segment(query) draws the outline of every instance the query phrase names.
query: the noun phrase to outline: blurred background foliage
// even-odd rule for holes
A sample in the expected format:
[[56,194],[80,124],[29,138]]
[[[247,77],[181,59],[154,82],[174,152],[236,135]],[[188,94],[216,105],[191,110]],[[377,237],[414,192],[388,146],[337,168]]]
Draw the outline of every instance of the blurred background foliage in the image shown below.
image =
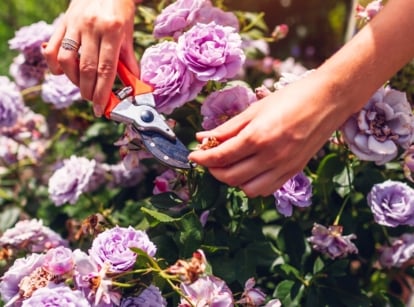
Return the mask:
[[[346,31],[347,20],[352,6],[352,0],[242,0],[223,0],[223,4],[229,9],[259,12],[264,12],[270,33],[276,25],[284,23],[290,26],[289,35],[282,41],[272,46],[272,55],[283,59],[289,56],[293,56],[309,68],[317,66],[343,44]],[[14,56],[8,47],[8,40],[14,36],[14,32],[21,27],[43,19],[50,24],[60,13],[64,11],[70,1],[66,0],[43,1],[37,0],[7,0],[2,3],[3,8],[0,12],[0,53],[2,57],[0,64],[0,75],[7,75],[9,66]]]

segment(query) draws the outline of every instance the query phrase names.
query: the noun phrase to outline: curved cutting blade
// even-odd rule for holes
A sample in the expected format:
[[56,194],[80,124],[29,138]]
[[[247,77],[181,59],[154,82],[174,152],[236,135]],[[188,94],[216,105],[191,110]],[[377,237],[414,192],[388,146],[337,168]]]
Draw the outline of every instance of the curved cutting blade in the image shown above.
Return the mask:
[[170,167],[184,169],[189,169],[194,166],[188,160],[189,151],[183,143],[177,138],[173,140],[167,138],[159,133],[152,131],[140,131],[143,143],[146,148],[156,159]]

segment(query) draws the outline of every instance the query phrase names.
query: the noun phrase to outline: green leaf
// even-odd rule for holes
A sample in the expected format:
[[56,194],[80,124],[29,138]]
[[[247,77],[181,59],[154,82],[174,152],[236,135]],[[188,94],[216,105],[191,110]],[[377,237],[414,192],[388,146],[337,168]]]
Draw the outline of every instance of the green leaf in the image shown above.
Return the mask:
[[315,274],[321,271],[324,267],[324,263],[320,257],[317,257],[314,263],[313,268],[313,273]]
[[300,279],[301,277],[300,272],[294,267],[288,264],[282,264],[276,267],[276,268],[280,273],[283,277],[290,279]]
[[316,173],[317,176],[315,182],[314,180],[315,191],[319,194],[322,199],[327,199],[327,196],[331,193],[334,188],[334,183],[332,179],[336,175],[341,173],[345,166],[344,162],[340,158],[336,153],[332,153],[325,156],[319,164]]
[[169,209],[173,207],[178,206],[183,204],[183,201],[173,192],[165,192],[167,193],[156,194],[158,195],[153,195],[149,200],[150,203],[155,207],[159,209]]
[[11,207],[7,207],[1,212],[0,217],[0,232],[4,232],[8,228],[12,227],[17,220],[21,211],[18,207],[14,207],[10,206]]
[[182,219],[180,218],[174,218],[169,216],[169,215],[153,210],[143,207],[141,207],[141,211],[142,211],[153,218],[157,221],[161,223],[171,223],[178,222]]
[[290,280],[284,280],[278,284],[274,292],[273,296],[278,298],[282,303],[282,306],[290,306],[297,305],[292,303],[297,300],[301,294],[301,291],[296,290],[301,288],[301,283]]

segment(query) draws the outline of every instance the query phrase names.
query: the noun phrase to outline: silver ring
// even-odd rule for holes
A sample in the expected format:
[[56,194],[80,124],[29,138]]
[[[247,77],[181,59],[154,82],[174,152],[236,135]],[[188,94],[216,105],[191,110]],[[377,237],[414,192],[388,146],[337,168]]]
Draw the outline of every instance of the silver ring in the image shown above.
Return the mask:
[[80,46],[80,44],[74,40],[72,39],[67,38],[63,38],[62,42],[61,43],[61,47],[66,50],[70,51],[74,51],[77,52],[79,50]]

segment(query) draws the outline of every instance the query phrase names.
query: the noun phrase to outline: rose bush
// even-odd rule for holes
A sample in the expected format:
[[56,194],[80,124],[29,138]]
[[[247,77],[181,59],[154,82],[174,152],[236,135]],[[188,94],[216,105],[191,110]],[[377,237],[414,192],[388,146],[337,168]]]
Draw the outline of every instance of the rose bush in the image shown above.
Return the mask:
[[[17,57],[10,65],[10,77],[0,76],[0,296],[5,306],[193,306],[402,306],[410,304],[413,295],[407,290],[413,283],[414,232],[413,179],[413,141],[412,88],[407,87],[407,73],[400,72],[376,92],[360,112],[352,116],[310,161],[304,170],[289,180],[269,197],[249,199],[242,191],[219,182],[199,165],[188,171],[168,169],[136,145],[140,135],[129,127],[92,116],[91,106],[80,98],[79,90],[64,76],[51,76],[40,52],[40,44],[48,40],[59,18],[52,25],[41,21],[17,30],[9,45]],[[289,34],[285,25],[278,26],[272,35],[259,13],[225,11],[221,1],[199,0],[178,0],[171,3],[155,1],[138,7],[135,28],[135,47],[140,62],[142,79],[153,86],[157,110],[165,115],[167,122],[189,149],[208,148],[209,144],[196,144],[194,136],[197,131],[214,128],[242,111],[265,96],[312,72],[292,57],[277,59],[272,57],[270,45]],[[357,6],[358,28],[370,21],[383,6],[380,0],[365,7]]]

